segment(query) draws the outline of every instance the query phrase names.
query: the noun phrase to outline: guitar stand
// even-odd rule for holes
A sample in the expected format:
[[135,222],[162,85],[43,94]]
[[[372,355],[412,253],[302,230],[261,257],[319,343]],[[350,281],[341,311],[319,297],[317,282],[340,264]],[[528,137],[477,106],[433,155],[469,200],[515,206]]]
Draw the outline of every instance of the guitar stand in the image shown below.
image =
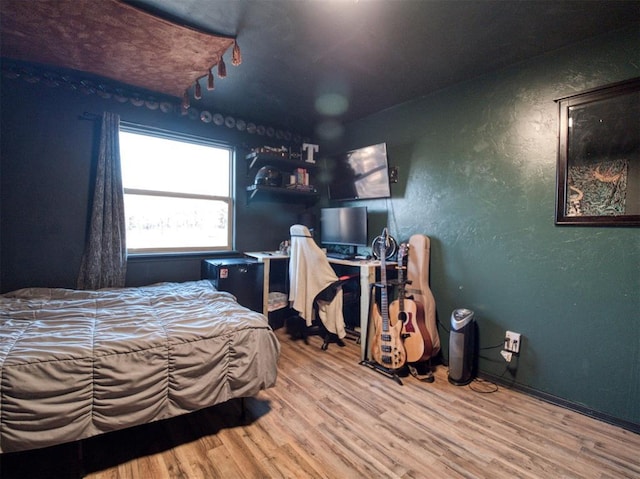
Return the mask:
[[420,374],[415,366],[409,364],[407,365],[410,373],[413,377],[422,382],[433,383],[435,379],[432,371],[431,364],[431,359],[429,359],[428,368],[428,372],[425,374]]
[[[368,359],[364,359],[358,364],[366,366],[383,375],[391,379],[392,379],[400,385],[404,385],[397,373],[393,370],[385,367],[374,361]],[[368,321],[368,332],[371,324],[371,307],[375,297],[375,287],[387,287],[387,285],[379,283],[375,283],[371,285]],[[364,339],[365,343],[365,352],[368,353],[369,343],[368,345],[369,333],[368,333]]]
[[404,385],[403,384],[400,378],[394,371],[384,367],[374,361],[368,360],[363,360],[358,364],[366,366],[393,380],[400,385]]

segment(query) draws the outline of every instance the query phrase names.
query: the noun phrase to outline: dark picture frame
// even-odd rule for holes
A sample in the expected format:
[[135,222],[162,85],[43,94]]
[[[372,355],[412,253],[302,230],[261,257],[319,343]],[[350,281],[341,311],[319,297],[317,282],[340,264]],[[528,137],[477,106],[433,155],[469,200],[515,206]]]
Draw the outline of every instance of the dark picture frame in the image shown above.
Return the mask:
[[570,95],[555,100],[559,105],[559,139],[557,165],[557,190],[555,224],[559,225],[640,226],[640,77]]

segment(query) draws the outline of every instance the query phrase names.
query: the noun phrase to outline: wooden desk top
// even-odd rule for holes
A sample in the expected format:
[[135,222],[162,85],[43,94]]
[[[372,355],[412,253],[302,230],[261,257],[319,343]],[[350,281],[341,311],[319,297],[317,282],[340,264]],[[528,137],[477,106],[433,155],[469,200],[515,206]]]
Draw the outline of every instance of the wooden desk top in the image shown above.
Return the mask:
[[[379,267],[380,265],[380,261],[375,259],[358,259],[348,260],[328,257],[327,259],[330,263],[358,267],[364,266]],[[260,251],[258,252],[244,252],[245,255],[258,259],[259,261],[275,259],[288,259],[289,256],[278,251]],[[398,263],[391,261],[386,261],[387,266],[391,265],[392,266]]]
[[289,256],[278,251],[261,251],[259,252],[245,252],[244,254],[251,257],[258,259],[259,261],[263,261],[265,259],[288,259]]

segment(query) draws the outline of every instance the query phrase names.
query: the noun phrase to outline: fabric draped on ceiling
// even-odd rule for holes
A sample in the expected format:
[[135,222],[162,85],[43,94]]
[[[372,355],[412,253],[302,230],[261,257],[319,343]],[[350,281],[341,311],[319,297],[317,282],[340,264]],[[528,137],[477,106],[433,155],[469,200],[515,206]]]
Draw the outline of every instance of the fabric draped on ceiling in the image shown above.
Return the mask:
[[213,88],[212,68],[217,67],[219,77],[226,77],[226,66],[223,59],[224,53],[233,45],[232,65],[241,64],[240,51],[235,39],[201,32],[160,18],[117,0],[40,0],[35,2],[20,0],[2,0],[0,4],[2,56],[9,58],[87,72],[134,86],[184,99],[188,104],[188,91],[193,85],[196,98],[200,90],[199,80],[205,78],[208,90]]

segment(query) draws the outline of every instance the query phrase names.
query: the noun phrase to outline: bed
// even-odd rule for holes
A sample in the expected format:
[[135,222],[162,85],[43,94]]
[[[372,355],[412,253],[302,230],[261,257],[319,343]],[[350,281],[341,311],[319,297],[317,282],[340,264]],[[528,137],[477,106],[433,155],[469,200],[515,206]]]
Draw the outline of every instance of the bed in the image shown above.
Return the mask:
[[28,288],[0,295],[0,453],[40,448],[81,439],[194,411],[233,399],[255,396],[259,391],[275,385],[280,345],[265,316],[239,305],[231,294],[216,290],[208,280],[181,283],[161,283],[142,287],[84,291],[55,288]]

